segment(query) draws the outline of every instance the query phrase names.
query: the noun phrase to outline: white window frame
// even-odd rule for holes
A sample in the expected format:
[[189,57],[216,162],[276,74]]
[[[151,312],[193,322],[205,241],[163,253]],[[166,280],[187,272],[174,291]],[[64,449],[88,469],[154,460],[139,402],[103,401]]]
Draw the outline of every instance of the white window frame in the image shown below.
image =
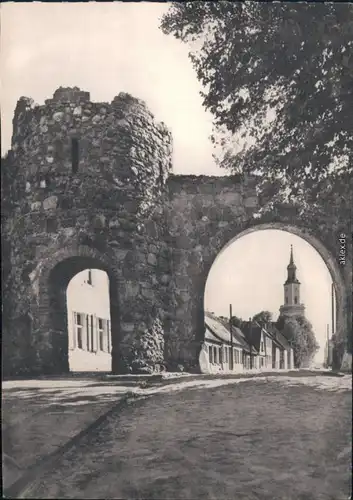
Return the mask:
[[[105,320],[102,318],[98,317],[97,320],[97,350],[101,352],[106,352],[106,348],[105,343],[106,345],[105,338]],[[101,322],[101,327],[100,325]]]
[[95,337],[96,333],[94,325],[94,315],[90,314],[88,315],[87,316],[87,330],[86,334],[87,342],[87,351],[93,353],[97,352],[96,351],[96,346]]
[[[83,314],[78,312],[74,312],[74,348],[76,348],[80,350],[84,350],[83,333]],[[78,322],[79,317],[80,318],[80,322]],[[81,346],[78,344],[81,343]],[[80,338],[80,342],[79,341]]]

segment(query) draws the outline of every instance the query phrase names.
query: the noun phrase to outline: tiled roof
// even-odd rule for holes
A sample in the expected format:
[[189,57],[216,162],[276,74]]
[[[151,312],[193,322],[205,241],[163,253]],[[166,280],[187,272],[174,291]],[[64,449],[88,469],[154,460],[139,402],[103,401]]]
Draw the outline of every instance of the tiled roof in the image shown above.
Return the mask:
[[274,322],[271,322],[266,325],[266,329],[275,339],[280,345],[284,349],[288,350],[292,347],[291,346],[288,340],[276,327]]
[[243,327],[243,330],[245,334],[247,341],[253,345],[257,349],[259,349],[261,336],[261,331],[264,330],[268,336],[272,339],[277,346],[283,349],[289,350],[291,347],[289,342],[279,330],[278,330],[273,322],[267,323],[263,328],[258,322],[253,322],[250,330],[250,323],[246,322]]
[[[246,339],[246,337],[243,332],[243,331],[238,328],[239,327],[232,326],[232,332],[234,337],[238,339],[243,348],[246,352],[250,352],[250,346]],[[254,352],[254,348],[253,351],[254,355],[255,354]]]
[[206,321],[205,338],[205,340],[207,340],[218,343],[222,343],[222,341],[219,337],[215,335],[209,325],[208,326]]
[[248,343],[251,344],[258,352],[260,349],[261,333],[262,329],[260,325],[257,323],[253,323],[252,322],[251,327],[249,322],[245,322],[242,327],[245,337]]
[[[210,331],[213,336],[224,342],[231,343],[231,336],[229,331],[220,321],[210,314],[206,312],[205,316],[206,334]],[[233,344],[235,340],[233,335]]]
[[[205,311],[205,323],[206,329],[205,338],[211,340],[215,338],[223,342],[231,343],[231,334],[228,326],[225,322],[221,320],[211,313]],[[233,344],[235,346],[242,347],[245,351],[249,352],[250,348],[243,333],[240,329],[233,326],[232,328]]]

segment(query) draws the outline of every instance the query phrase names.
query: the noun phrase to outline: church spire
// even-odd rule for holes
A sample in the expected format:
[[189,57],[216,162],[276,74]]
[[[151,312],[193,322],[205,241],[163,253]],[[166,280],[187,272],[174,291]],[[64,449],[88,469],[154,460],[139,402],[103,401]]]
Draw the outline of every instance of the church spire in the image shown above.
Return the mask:
[[293,265],[294,265],[293,250],[293,245],[291,245],[290,248],[291,249],[290,252],[290,263],[288,264]]
[[296,266],[294,262],[293,250],[293,246],[291,244],[290,251],[290,261],[288,266],[287,267],[287,277],[286,284],[291,283],[299,283],[299,281],[296,276]]

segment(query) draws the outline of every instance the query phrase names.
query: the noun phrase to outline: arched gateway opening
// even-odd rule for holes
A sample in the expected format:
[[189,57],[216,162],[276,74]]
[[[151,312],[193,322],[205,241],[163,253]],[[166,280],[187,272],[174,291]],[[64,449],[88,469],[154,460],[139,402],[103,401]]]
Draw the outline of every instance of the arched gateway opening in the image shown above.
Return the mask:
[[[34,317],[39,319],[34,337],[34,352],[38,359],[36,364],[42,372],[59,374],[71,371],[112,371],[112,353],[118,349],[119,316],[117,280],[112,264],[108,258],[89,248],[81,247],[79,251],[69,250],[58,252],[47,261],[39,280],[39,303],[37,307],[40,313]],[[96,280],[96,294],[101,295],[99,305],[95,299],[95,293],[87,294],[87,288],[95,285],[92,280]]]
[[[207,317],[207,307],[205,307],[205,294],[207,281],[212,267],[221,255],[234,243],[245,236],[255,232],[267,230],[280,230],[297,236],[309,243],[317,252],[321,257],[327,268],[331,277],[334,289],[334,325],[330,325],[330,332],[333,326],[334,333],[343,338],[347,338],[348,316],[347,306],[349,299],[347,292],[347,288],[344,281],[337,261],[325,247],[322,243],[309,232],[302,228],[290,224],[276,223],[274,222],[255,225],[240,232],[235,237],[231,238],[223,245],[219,245],[219,249],[213,248],[211,252],[207,249],[206,255],[209,257],[203,261],[203,269],[202,278],[198,285],[203,289],[199,289],[199,296],[197,318],[197,326],[196,335],[198,344],[201,344],[200,355],[202,349],[206,349],[205,335],[206,331],[205,324],[205,313]],[[217,293],[221,296],[222,290],[218,289]],[[220,244],[221,240],[219,237],[217,242]],[[211,325],[212,318],[208,320]],[[212,350],[212,357],[214,361],[213,351]],[[233,271],[229,269],[230,274]],[[226,360],[222,359],[223,363]],[[219,361],[221,359],[216,357]]]
[[172,326],[168,333],[166,354],[170,362],[183,364],[187,370],[200,371],[199,357],[204,344],[205,328],[205,314],[204,301],[206,282],[212,266],[219,254],[236,240],[252,232],[268,229],[283,230],[298,236],[310,244],[322,258],[329,272],[334,286],[336,305],[335,332],[343,350],[350,352],[351,334],[350,318],[351,314],[350,292],[351,288],[351,263],[347,256],[345,266],[340,265],[338,259],[340,231],[329,230],[323,221],[299,215],[297,209],[283,208],[282,212],[274,210],[261,214],[256,196],[244,200],[243,187],[232,184],[228,191],[229,180],[206,179],[196,187],[192,179],[183,179],[175,182],[171,206],[173,212],[170,229],[175,243],[173,251],[173,280],[172,297],[176,306]]
[[172,320],[166,340],[166,355],[170,365],[180,363],[188,370],[200,371],[199,356],[204,342],[205,326],[204,297],[207,277],[218,254],[239,238],[252,232],[264,229],[276,229],[286,231],[304,239],[319,253],[329,270],[335,291],[336,305],[336,336],[345,351],[351,353],[351,261],[348,250],[348,239],[344,264],[339,259],[341,234],[348,233],[346,222],[338,220],[332,221],[325,213],[314,207],[305,210],[297,204],[274,203],[258,193],[256,177],[231,176],[227,177],[185,176],[174,176],[169,179],[169,189],[168,226],[172,248],[172,263],[173,279],[170,287],[172,304],[174,308]]
[[[218,253],[207,278],[204,303],[205,313],[205,340],[201,353],[204,360],[204,372],[211,373],[240,372],[247,368],[251,360],[252,368],[261,370],[276,369],[290,369],[291,347],[278,329],[282,329],[281,322],[277,323],[278,319],[284,315],[297,325],[297,317],[302,318],[306,329],[314,334],[319,348],[310,355],[303,354],[299,357],[293,353],[293,361],[302,367],[313,366],[323,366],[329,355],[332,362],[331,338],[335,331],[336,322],[335,297],[332,291],[332,279],[323,259],[307,241],[291,232],[271,228],[249,232],[234,240]],[[232,316],[232,339],[230,335],[230,312]],[[234,352],[234,363],[229,355],[232,348]],[[263,327],[262,332],[258,325],[258,320]],[[252,329],[248,322],[251,317]],[[249,359],[251,353],[253,358]],[[267,312],[259,315],[263,311]]]

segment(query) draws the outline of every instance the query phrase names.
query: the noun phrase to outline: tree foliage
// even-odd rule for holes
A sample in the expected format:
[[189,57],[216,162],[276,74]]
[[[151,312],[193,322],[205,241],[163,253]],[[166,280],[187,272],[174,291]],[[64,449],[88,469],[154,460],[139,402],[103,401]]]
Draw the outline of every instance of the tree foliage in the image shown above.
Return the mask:
[[[353,100],[353,7],[350,3],[282,2],[273,3],[251,2],[196,2],[173,3],[162,20],[161,27],[164,32],[192,45],[190,56],[204,90],[202,94],[204,107],[213,114],[215,127],[214,142],[221,146],[220,165],[236,172],[260,175],[264,191],[285,193],[286,200],[305,202],[309,205],[324,196],[324,204],[330,203],[330,209],[349,215],[352,190],[353,130],[352,108]],[[236,152],[230,145],[241,135],[250,141]]]
[[244,322],[243,319],[236,316],[232,316],[231,320],[231,324],[236,327],[239,328],[241,328]]
[[253,316],[253,321],[259,323],[260,325],[264,325],[271,322],[272,320],[272,313],[269,311],[261,311]]
[[303,316],[280,316],[276,325],[279,330],[289,341],[293,347],[294,355],[294,363],[296,368],[307,366],[312,360],[319,347],[315,337],[311,323]]

